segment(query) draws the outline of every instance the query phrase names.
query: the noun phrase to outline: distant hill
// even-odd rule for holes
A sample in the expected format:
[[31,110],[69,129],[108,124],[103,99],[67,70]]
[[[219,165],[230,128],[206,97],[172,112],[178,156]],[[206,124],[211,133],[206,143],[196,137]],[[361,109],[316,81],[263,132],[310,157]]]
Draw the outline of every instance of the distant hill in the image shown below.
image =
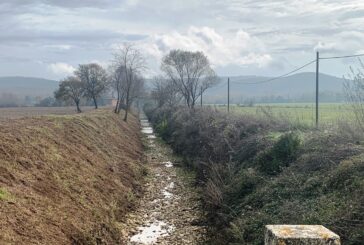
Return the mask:
[[[315,73],[311,72],[304,73],[300,73],[265,83],[257,84],[243,84],[246,83],[256,82],[269,79],[272,77],[254,76],[247,76],[231,77],[230,90],[232,100],[239,101],[245,98],[250,98],[280,96],[286,98],[295,98],[304,96],[308,97],[314,95],[315,89]],[[320,93],[330,94],[333,96],[339,96],[338,94],[342,95],[345,79],[320,73]],[[225,101],[227,88],[227,77],[222,77],[220,83],[206,92],[205,97],[206,101],[215,102],[221,100]],[[239,82],[234,82],[234,81],[244,80]]]
[[20,97],[28,96],[35,97],[37,96],[44,97],[52,96],[54,91],[57,89],[58,85],[57,81],[40,78],[24,77],[0,77],[0,95],[5,93],[5,94],[9,93]]
[[[277,97],[292,98],[304,101],[311,101],[314,95],[315,87],[315,73],[309,72],[296,74],[267,83],[257,84],[243,84],[246,83],[255,82],[270,79],[270,77],[258,76],[245,76],[231,77],[231,103],[240,103],[245,100],[253,98],[265,98],[266,102],[272,102],[277,100]],[[53,92],[58,88],[58,81],[39,78],[25,77],[0,77],[0,97],[4,94],[10,94],[14,95],[20,99],[24,99],[25,95],[33,98],[38,97],[44,98],[49,96],[53,96]],[[342,95],[344,79],[324,74],[320,74],[320,92],[326,95],[326,101],[338,101],[342,100]],[[210,89],[205,93],[204,97],[205,103],[226,103],[227,77],[222,77],[220,83],[216,86]],[[147,87],[152,88],[152,80],[147,79]],[[240,82],[233,81],[244,80]]]

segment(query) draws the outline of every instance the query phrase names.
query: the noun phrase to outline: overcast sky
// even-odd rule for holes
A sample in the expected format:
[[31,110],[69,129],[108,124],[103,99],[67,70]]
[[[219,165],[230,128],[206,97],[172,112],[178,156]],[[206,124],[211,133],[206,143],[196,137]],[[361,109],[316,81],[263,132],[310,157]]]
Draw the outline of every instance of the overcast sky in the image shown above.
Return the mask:
[[[105,66],[112,60],[112,51],[124,42],[135,42],[147,57],[149,68],[148,75],[158,74],[161,57],[171,49],[198,50],[205,52],[219,75],[277,75],[291,70],[315,58],[315,51],[319,49],[323,56],[364,53],[364,0],[204,0],[45,0],[0,0],[0,76],[19,75],[59,79],[71,73],[80,63],[97,62]],[[350,60],[323,61],[322,72],[340,76],[347,74],[349,65],[357,63],[354,58]],[[314,66],[310,66],[304,71],[314,71]]]

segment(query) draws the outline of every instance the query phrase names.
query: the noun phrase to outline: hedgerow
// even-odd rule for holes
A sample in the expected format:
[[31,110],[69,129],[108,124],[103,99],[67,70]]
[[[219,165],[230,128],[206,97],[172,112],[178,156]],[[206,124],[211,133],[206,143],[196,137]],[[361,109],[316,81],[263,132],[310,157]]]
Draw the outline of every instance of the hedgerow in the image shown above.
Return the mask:
[[331,130],[321,130],[293,127],[283,119],[266,118],[228,114],[209,108],[191,110],[182,108],[146,108],[147,114],[161,137],[173,147],[174,151],[184,157],[187,166],[192,166],[197,172],[197,183],[202,184],[204,188],[203,197],[210,227],[211,244],[263,244],[263,230],[265,224],[321,224],[338,233],[345,244],[362,244],[364,237],[364,148],[359,141],[353,142],[351,138]]

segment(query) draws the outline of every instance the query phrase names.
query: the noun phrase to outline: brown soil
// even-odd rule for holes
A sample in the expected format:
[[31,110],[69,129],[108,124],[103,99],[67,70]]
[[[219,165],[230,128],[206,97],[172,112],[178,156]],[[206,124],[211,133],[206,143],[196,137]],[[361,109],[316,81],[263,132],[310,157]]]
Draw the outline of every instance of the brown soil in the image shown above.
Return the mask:
[[69,116],[52,116],[7,120],[0,123],[0,244],[125,244],[121,236],[120,224],[124,219],[125,213],[133,207],[133,202],[139,194],[139,183],[144,172],[141,165],[142,147],[139,135],[139,124],[136,118],[130,116],[128,123],[122,122],[122,115],[118,116],[108,110],[100,110],[92,112]]

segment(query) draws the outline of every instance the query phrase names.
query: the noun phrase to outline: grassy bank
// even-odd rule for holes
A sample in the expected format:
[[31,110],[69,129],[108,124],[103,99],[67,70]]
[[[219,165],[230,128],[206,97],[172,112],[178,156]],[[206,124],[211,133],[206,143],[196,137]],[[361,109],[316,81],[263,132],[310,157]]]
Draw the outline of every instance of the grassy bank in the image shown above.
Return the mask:
[[248,115],[226,114],[218,110],[206,109],[186,110],[188,109],[150,109],[148,114],[160,136],[170,144],[176,152],[185,158],[186,164],[195,168],[198,174],[198,183],[204,186],[204,200],[211,228],[211,244],[263,244],[263,229],[265,224],[321,224],[338,233],[345,244],[362,244],[364,237],[364,147],[358,133],[348,133],[349,129],[333,130],[328,128],[323,130],[314,130],[307,128],[298,128],[281,118],[276,120]]
[[78,115],[37,117],[2,121],[0,129],[0,239],[1,243],[10,244],[110,244],[124,243],[118,223],[123,221],[124,214],[133,206],[133,201],[138,194],[142,171],[141,161],[142,151],[142,146],[139,135],[139,125],[136,118],[131,117],[128,123],[123,122],[121,117],[108,110],[99,110]]

